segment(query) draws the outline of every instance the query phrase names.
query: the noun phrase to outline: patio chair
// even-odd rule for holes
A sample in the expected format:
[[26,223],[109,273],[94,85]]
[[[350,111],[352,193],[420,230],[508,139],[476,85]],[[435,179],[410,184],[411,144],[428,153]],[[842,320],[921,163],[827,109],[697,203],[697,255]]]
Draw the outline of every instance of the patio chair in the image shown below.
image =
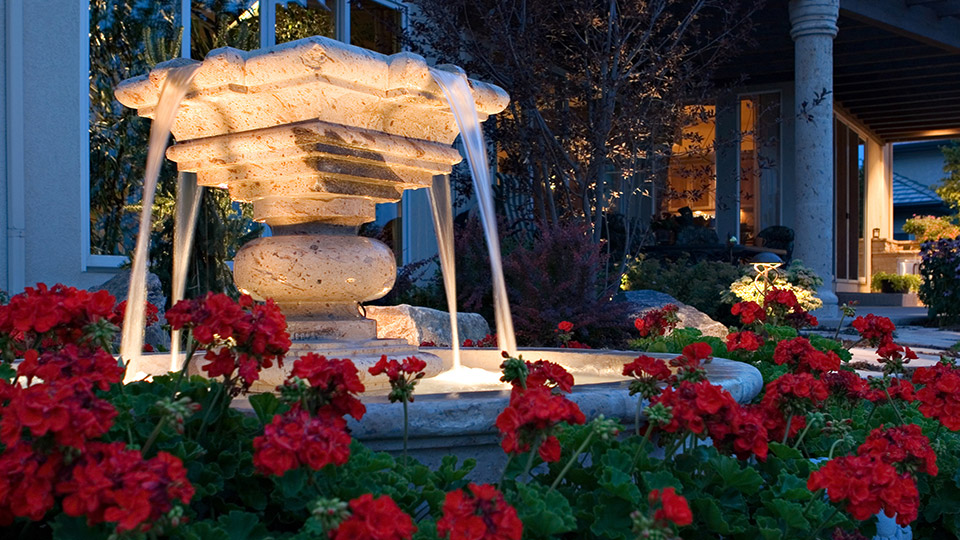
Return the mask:
[[781,258],[788,263],[792,258],[795,234],[791,228],[779,225],[776,225],[765,228],[757,234],[755,242],[760,241],[760,247],[778,250],[784,250],[787,254]]

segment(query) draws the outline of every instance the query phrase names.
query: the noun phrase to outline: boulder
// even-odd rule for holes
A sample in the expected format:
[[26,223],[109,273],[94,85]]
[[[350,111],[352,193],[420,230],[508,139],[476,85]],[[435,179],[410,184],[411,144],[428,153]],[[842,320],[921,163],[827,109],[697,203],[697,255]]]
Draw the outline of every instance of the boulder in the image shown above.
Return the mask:
[[[158,276],[152,273],[148,273],[146,282],[147,294],[147,300],[158,308],[159,321],[147,327],[144,336],[144,343],[152,346],[157,350],[170,350],[170,334],[163,329],[166,298],[163,293],[161,281]],[[122,271],[103,284],[89,289],[91,291],[105,290],[115,297],[118,304],[127,299],[130,275],[130,269]]]
[[[432,342],[439,346],[448,346],[452,343],[449,312],[423,307],[402,304],[395,306],[365,306],[366,317],[377,321],[377,337],[381,339],[404,339],[411,345],[418,346],[424,342]],[[478,341],[490,333],[490,327],[482,316],[475,313],[458,313],[459,339],[461,343],[467,339]]]
[[652,290],[623,291],[616,299],[629,304],[631,320],[641,316],[649,310],[663,307],[668,304],[674,304],[678,306],[678,314],[680,321],[679,327],[691,327],[699,329],[703,335],[725,338],[728,333],[726,326],[693,307],[680,302],[668,294]]

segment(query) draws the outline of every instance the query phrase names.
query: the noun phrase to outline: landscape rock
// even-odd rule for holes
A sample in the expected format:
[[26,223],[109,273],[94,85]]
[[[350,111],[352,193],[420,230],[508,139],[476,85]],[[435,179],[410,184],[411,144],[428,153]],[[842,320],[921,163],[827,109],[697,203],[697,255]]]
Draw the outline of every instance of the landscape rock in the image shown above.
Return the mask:
[[[366,306],[366,317],[377,321],[377,337],[381,339],[404,339],[411,345],[418,346],[424,342],[432,342],[439,346],[450,346],[452,342],[449,313],[429,308],[402,304],[395,306]],[[474,313],[458,313],[459,339],[461,343],[467,339],[478,341],[491,333],[489,325],[481,315]]]
[[704,336],[709,336],[725,338],[729,332],[726,326],[693,307],[680,302],[668,294],[652,290],[623,291],[616,299],[630,305],[630,314],[631,320],[642,316],[648,311],[662,307],[668,304],[674,304],[678,306],[678,315],[680,319],[679,327],[691,327],[699,329]]
[[[170,334],[163,329],[166,298],[163,293],[161,281],[158,276],[152,273],[148,273],[146,282],[147,294],[147,300],[158,308],[159,321],[145,328],[144,343],[151,346],[156,350],[170,350]],[[105,290],[115,297],[117,304],[127,299],[130,276],[130,270],[124,270],[103,284],[89,289],[91,291]]]

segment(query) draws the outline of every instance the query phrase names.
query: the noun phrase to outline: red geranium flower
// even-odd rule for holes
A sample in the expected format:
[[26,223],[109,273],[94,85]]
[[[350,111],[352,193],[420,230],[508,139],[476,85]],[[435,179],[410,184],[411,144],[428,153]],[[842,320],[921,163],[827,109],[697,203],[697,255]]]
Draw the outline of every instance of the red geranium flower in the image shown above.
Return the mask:
[[324,356],[313,353],[308,353],[295,361],[291,375],[308,381],[318,394],[321,402],[319,406],[338,416],[349,415],[358,420],[362,418],[366,411],[365,407],[356,396],[366,390],[359,378],[358,371],[353,362],[348,359],[328,359]]
[[554,394],[549,387],[541,386],[531,386],[524,390],[519,387],[514,387],[509,404],[497,418],[496,425],[503,437],[501,445],[505,452],[512,454],[527,452],[537,438],[543,438],[537,453],[546,462],[557,461],[560,457],[558,441],[552,433],[554,428],[561,422],[572,424],[583,424],[586,418],[577,405],[562,395]]
[[665,335],[672,331],[679,324],[680,320],[678,313],[679,307],[673,304],[667,304],[661,308],[649,310],[640,317],[635,320],[635,326],[642,337],[657,337]]
[[563,321],[558,324],[558,330],[561,332],[570,332],[572,331],[574,327],[573,323],[572,323],[568,321]]
[[734,305],[731,309],[731,314],[735,316],[739,316],[740,320],[743,325],[750,325],[757,321],[762,321],[766,319],[766,314],[763,308],[755,302],[749,301],[745,302],[740,302]]
[[683,496],[676,494],[674,487],[668,487],[661,490],[653,490],[649,493],[648,498],[650,505],[660,502],[660,508],[655,511],[654,516],[655,520],[669,521],[677,526],[685,526],[691,524],[693,518],[692,513],[686,500]]
[[748,331],[732,333],[727,335],[726,341],[727,351],[732,352],[739,350],[743,350],[749,352],[756,352],[763,344],[763,340],[755,333]]
[[442,517],[437,523],[437,531],[440,537],[452,540],[520,540],[523,535],[523,524],[519,518],[515,509],[506,502],[503,496],[495,487],[488,484],[479,485],[471,482],[466,488],[447,493],[442,509]]
[[893,333],[895,330],[895,326],[889,318],[868,314],[869,315],[857,317],[850,325],[859,332],[862,339],[867,340],[873,346],[877,346],[883,342],[891,342],[893,339]]
[[[891,398],[911,402],[916,399],[914,386],[909,381],[898,378],[890,378],[886,380],[880,377],[871,377],[867,380],[870,390],[865,394],[864,398],[871,402],[877,404],[889,402],[888,393]],[[884,386],[889,380],[889,384],[884,392]]]
[[874,455],[846,456],[831,460],[818,470],[811,473],[807,485],[810,490],[826,489],[831,502],[846,501],[846,509],[856,520],[866,520],[882,510],[889,517],[896,515],[896,522],[901,525],[907,525],[916,519],[918,513],[919,495],[915,482],[909,474],[899,474],[893,466]]
[[271,423],[264,428],[264,435],[256,437],[253,442],[254,452],[253,462],[260,473],[281,476],[286,472],[301,465],[306,465],[314,470],[318,470],[329,464],[343,465],[349,459],[351,438],[345,430],[346,423],[341,417],[330,414],[322,414],[317,417],[311,417],[309,413],[299,408],[294,408],[284,414],[275,415]]
[[557,388],[564,392],[570,393],[574,384],[574,377],[568,371],[558,364],[544,360],[539,360],[535,362],[527,361],[528,375],[526,379],[526,386],[545,386],[553,388]]
[[350,501],[349,506],[351,515],[338,526],[336,530],[330,532],[329,536],[331,540],[409,540],[417,530],[410,516],[401,510],[391,497],[385,495],[375,498],[370,494],[365,494]]
[[413,392],[417,383],[423,377],[426,366],[426,362],[414,356],[408,357],[401,362],[393,359],[388,359],[386,355],[382,355],[381,359],[373,366],[367,370],[373,377],[385,373],[388,377],[391,387],[391,391],[388,397],[391,402],[403,401],[414,402]]
[[941,362],[932,367],[924,367],[914,370],[913,380],[915,384],[924,385],[916,394],[916,399],[920,401],[919,411],[926,417],[937,419],[946,427],[952,431],[960,430],[960,370],[953,364]]
[[919,471],[933,476],[937,476],[936,454],[930,445],[929,439],[923,435],[920,426],[913,424],[909,424],[890,428],[879,427],[870,432],[865,441],[857,450],[857,455],[872,455],[887,463],[895,466],[901,473],[905,472],[912,473]]

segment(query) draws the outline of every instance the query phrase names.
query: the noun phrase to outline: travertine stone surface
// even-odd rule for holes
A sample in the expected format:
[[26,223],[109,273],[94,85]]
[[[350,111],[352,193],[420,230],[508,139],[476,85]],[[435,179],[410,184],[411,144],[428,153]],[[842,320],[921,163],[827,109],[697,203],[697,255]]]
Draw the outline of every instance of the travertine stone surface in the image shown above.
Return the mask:
[[[452,344],[449,312],[424,307],[402,304],[395,306],[365,306],[366,317],[376,321],[378,337],[387,339],[394,338],[402,339],[412,345],[417,346],[424,342],[431,342],[438,346],[446,347]],[[491,333],[489,325],[480,314],[459,312],[457,316],[460,342],[470,339],[478,342]]]

